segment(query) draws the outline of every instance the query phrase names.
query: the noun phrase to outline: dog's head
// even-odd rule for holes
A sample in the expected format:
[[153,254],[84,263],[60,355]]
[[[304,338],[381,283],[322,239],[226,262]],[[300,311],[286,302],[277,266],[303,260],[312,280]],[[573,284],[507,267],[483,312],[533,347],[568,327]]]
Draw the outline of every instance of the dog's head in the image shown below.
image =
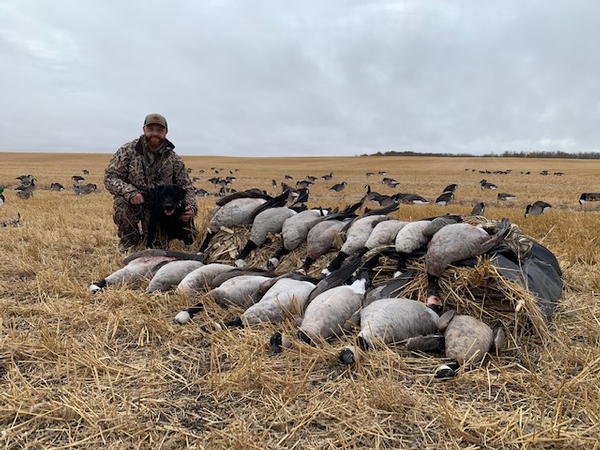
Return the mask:
[[154,190],[154,207],[160,210],[166,216],[173,216],[177,212],[181,212],[183,208],[183,201],[185,197],[185,190],[180,186],[176,184],[168,184],[157,186]]

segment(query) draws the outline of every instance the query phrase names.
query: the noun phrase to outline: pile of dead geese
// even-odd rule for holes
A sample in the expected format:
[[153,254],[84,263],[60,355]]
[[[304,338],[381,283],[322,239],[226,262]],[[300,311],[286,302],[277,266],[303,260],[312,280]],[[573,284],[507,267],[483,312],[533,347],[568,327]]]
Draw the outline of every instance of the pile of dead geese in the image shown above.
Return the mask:
[[236,305],[235,311],[244,311],[219,326],[249,327],[262,323],[294,322],[298,333],[288,337],[279,331],[270,337],[270,353],[274,355],[293,345],[318,345],[331,340],[340,342],[339,361],[352,366],[371,349],[399,345],[412,352],[426,352],[445,356],[447,362],[434,373],[438,378],[455,376],[459,367],[472,367],[481,363],[489,352],[500,351],[507,336],[518,339],[519,333],[543,332],[562,294],[562,272],[552,252],[528,237],[517,226],[506,219],[494,220],[475,215],[448,215],[407,222],[401,221],[392,216],[399,206],[396,202],[374,211],[366,208],[363,200],[342,209],[309,208],[298,203],[285,192],[274,198],[256,190],[248,190],[219,199],[197,253],[187,253],[156,249],[148,249],[126,256],[123,267],[90,286],[91,292],[98,292],[112,285],[150,280],[146,288],[147,293],[171,291],[184,294],[195,304],[175,315],[174,322],[181,325],[192,322],[195,315],[204,310],[207,296],[220,306]]

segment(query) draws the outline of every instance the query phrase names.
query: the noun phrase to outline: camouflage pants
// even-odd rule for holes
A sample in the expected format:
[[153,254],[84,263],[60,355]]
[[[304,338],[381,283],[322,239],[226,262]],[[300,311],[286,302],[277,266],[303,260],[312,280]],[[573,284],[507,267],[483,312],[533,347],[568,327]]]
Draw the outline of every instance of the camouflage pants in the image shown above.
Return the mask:
[[[118,236],[120,239],[120,245],[125,249],[138,246],[146,243],[147,234],[151,211],[144,205],[133,205],[122,197],[115,197],[114,202],[114,211],[113,220],[118,229]],[[156,236],[153,243],[153,247],[165,249],[168,247],[168,238],[166,230],[159,228],[156,231]]]

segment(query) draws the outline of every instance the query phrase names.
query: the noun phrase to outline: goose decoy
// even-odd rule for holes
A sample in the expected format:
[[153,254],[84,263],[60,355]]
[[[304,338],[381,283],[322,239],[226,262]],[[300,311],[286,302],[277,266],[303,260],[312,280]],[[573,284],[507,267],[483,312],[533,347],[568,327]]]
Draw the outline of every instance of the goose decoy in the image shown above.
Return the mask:
[[578,201],[581,207],[582,206],[583,208],[583,204],[587,201],[600,201],[600,193],[582,193]]
[[6,199],[5,198],[3,194],[4,188],[0,186],[0,207],[4,205]]
[[532,204],[528,204],[526,207],[524,217],[535,216],[539,215],[545,212],[550,208],[552,207],[551,205],[543,201],[537,201]]
[[429,204],[430,202],[429,200],[419,195],[410,193],[396,193],[391,197],[396,201],[400,203],[407,204],[415,204],[420,205]]
[[483,202],[479,202],[474,205],[471,212],[471,215],[483,215],[485,211],[485,205]]
[[498,189],[498,186],[490,182],[489,181],[488,183],[486,179],[482,179],[480,182],[480,187],[482,190],[487,189]]
[[82,176],[78,175],[73,175],[71,178],[74,182],[79,183],[83,182],[86,179]]
[[343,181],[340,183],[338,183],[332,186],[329,190],[332,191],[339,192],[343,190],[347,186],[347,182]]
[[34,176],[30,174],[26,175],[22,175],[15,178],[15,179],[20,181],[22,187],[27,187],[34,183],[36,180]]
[[321,178],[326,181],[328,181],[332,179],[333,177],[333,172],[329,172],[331,173],[322,176]]
[[439,195],[435,201],[435,203],[441,206],[446,206],[450,204],[453,201],[454,197],[454,193],[452,192],[444,192],[446,193],[442,193],[440,196]]
[[51,182],[50,189],[52,191],[62,191],[65,189],[63,185],[62,184],[57,182],[53,182],[52,184]]
[[497,200],[500,201],[506,201],[516,199],[516,195],[511,194],[503,192],[497,194]]
[[446,186],[442,192],[445,193],[449,192],[454,193],[458,187],[458,184],[454,183],[447,186]]

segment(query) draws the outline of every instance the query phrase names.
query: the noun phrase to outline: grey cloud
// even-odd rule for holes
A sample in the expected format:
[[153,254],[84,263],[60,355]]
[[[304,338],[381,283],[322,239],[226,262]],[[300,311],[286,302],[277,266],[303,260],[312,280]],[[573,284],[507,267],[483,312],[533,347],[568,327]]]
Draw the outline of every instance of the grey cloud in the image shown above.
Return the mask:
[[0,5],[0,80],[5,92],[0,118],[8,131],[2,151],[113,152],[122,144],[141,133],[141,120],[149,112],[162,112],[170,121],[170,136],[182,154],[220,154],[229,156],[322,155],[351,155],[393,150],[482,153],[532,150],[597,151],[600,134],[598,127],[600,96],[596,86],[600,68],[600,57],[594,48],[600,37],[597,25],[600,4],[593,1],[554,2],[404,1],[207,1],[176,0],[166,5],[156,1],[54,2],[9,0]]

